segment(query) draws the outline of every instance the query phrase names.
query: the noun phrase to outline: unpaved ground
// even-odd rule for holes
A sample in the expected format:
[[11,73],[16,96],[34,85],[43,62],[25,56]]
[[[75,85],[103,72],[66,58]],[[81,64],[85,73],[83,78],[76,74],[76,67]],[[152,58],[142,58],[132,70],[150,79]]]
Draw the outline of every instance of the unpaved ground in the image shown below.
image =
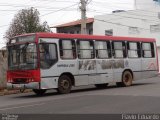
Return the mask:
[[[20,90],[12,90],[2,89],[4,90],[0,90],[0,96],[8,95],[12,94],[16,94],[21,93]],[[29,89],[27,90],[25,90],[24,93],[27,93],[33,91]]]

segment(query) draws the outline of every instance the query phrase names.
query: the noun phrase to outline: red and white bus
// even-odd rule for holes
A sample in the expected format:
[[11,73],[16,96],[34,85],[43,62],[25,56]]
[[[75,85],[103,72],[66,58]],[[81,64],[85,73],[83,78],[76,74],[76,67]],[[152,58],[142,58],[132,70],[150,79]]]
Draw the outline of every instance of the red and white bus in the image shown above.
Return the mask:
[[120,37],[108,36],[81,35],[69,34],[42,33],[35,33],[33,34],[28,34],[17,36],[13,38],[9,41],[7,45],[8,49],[8,63],[7,80],[7,84],[8,88],[19,89],[32,89],[36,94],[41,95],[45,93],[49,89],[57,89],[59,93],[70,93],[72,85],[73,86],[90,85],[94,85],[99,88],[104,88],[110,83],[114,82],[119,86],[131,86],[133,81],[136,80],[143,79],[155,76],[158,74],[158,58],[156,50],[156,43],[155,39],[145,38]]

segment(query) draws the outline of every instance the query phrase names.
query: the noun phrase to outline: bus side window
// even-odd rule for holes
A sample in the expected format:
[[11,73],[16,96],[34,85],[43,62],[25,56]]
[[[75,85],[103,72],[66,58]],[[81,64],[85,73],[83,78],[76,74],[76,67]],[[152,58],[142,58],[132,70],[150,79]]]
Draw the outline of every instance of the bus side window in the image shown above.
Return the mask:
[[141,53],[140,44],[139,42],[128,42],[127,45],[128,53],[128,57],[131,58],[140,58],[141,57]]
[[111,58],[111,52],[110,48],[111,48],[110,46],[110,42],[102,41],[95,41],[96,57],[100,59],[106,59]]
[[125,42],[112,42],[113,56],[116,58],[126,58],[127,54],[126,51],[126,47]]
[[76,49],[75,40],[67,40],[63,39],[62,41],[62,38],[59,42],[60,50],[60,55],[61,59],[76,59]]
[[40,65],[42,69],[47,69],[51,67],[53,65],[58,61],[57,53],[57,49],[56,44],[50,43],[52,44],[48,43],[43,43],[39,45],[40,57]]
[[78,51],[78,57],[81,59],[93,59],[95,57],[94,48],[94,42],[91,40],[79,40],[77,41]]
[[142,49],[143,57],[146,58],[151,58],[155,57],[154,46],[154,44],[152,43],[148,43],[150,42],[146,43],[148,42],[144,43],[146,42],[142,43]]

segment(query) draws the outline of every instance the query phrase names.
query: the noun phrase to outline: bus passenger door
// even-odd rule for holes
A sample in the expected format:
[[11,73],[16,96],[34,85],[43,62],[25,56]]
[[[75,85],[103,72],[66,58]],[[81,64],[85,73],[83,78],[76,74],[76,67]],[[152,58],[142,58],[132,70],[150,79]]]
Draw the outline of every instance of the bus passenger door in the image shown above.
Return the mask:
[[152,77],[156,75],[158,72],[157,58],[155,57],[157,57],[155,53],[156,53],[156,45],[153,43],[149,42],[145,42],[143,43],[142,44],[142,57],[143,55],[142,62],[142,75],[143,79],[146,78]]
[[120,82],[122,77],[122,73],[124,70],[125,66],[124,64],[126,56],[126,45],[124,41],[123,42],[121,41],[114,41],[116,42],[112,42],[112,56],[113,54],[112,61],[113,75],[114,82]]
[[79,78],[80,76],[79,84],[82,85],[94,84],[97,78],[96,69],[96,60],[80,60],[79,63]]
[[83,85],[94,84],[94,82],[96,79],[96,60],[94,59],[95,57],[94,48],[94,44],[93,40],[77,40],[78,56],[79,60],[78,58],[79,69],[78,67],[79,73],[79,75],[75,78],[77,79],[75,84],[78,85]]
[[113,75],[112,62],[111,47],[110,41],[95,41],[96,57],[96,61],[97,75],[98,79],[96,80],[96,84],[101,84],[106,83],[113,82]]
[[127,42],[128,57],[128,61],[126,58],[125,63],[125,68],[126,68],[130,69],[133,73],[134,77],[134,80],[138,80],[142,78],[142,71],[141,73],[142,69],[142,64],[141,51],[141,47],[140,42]]

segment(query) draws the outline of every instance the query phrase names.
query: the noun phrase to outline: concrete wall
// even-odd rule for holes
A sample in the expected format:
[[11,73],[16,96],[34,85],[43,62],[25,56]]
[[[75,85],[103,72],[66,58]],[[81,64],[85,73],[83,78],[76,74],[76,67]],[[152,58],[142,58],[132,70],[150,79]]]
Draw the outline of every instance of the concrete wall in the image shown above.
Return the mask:
[[6,77],[7,63],[7,56],[6,51],[0,51],[0,89],[2,89],[6,87]]
[[152,0],[135,0],[133,1],[137,3],[136,4],[135,9],[148,9],[149,10],[156,7],[159,7],[158,2],[156,2]]
[[[151,32],[150,29],[150,25],[155,25],[160,24],[160,19],[158,19],[158,12],[153,12],[155,13],[150,14],[150,12],[141,11],[137,10],[133,10],[125,12],[117,13],[106,15],[95,16],[95,20],[93,26],[93,34],[105,35],[105,30],[112,29],[113,29],[113,35],[116,36],[125,36],[138,37],[155,38],[157,41],[157,45],[160,46],[160,31],[155,32]],[[131,33],[130,28],[131,27],[137,27],[139,31],[139,33]]]

